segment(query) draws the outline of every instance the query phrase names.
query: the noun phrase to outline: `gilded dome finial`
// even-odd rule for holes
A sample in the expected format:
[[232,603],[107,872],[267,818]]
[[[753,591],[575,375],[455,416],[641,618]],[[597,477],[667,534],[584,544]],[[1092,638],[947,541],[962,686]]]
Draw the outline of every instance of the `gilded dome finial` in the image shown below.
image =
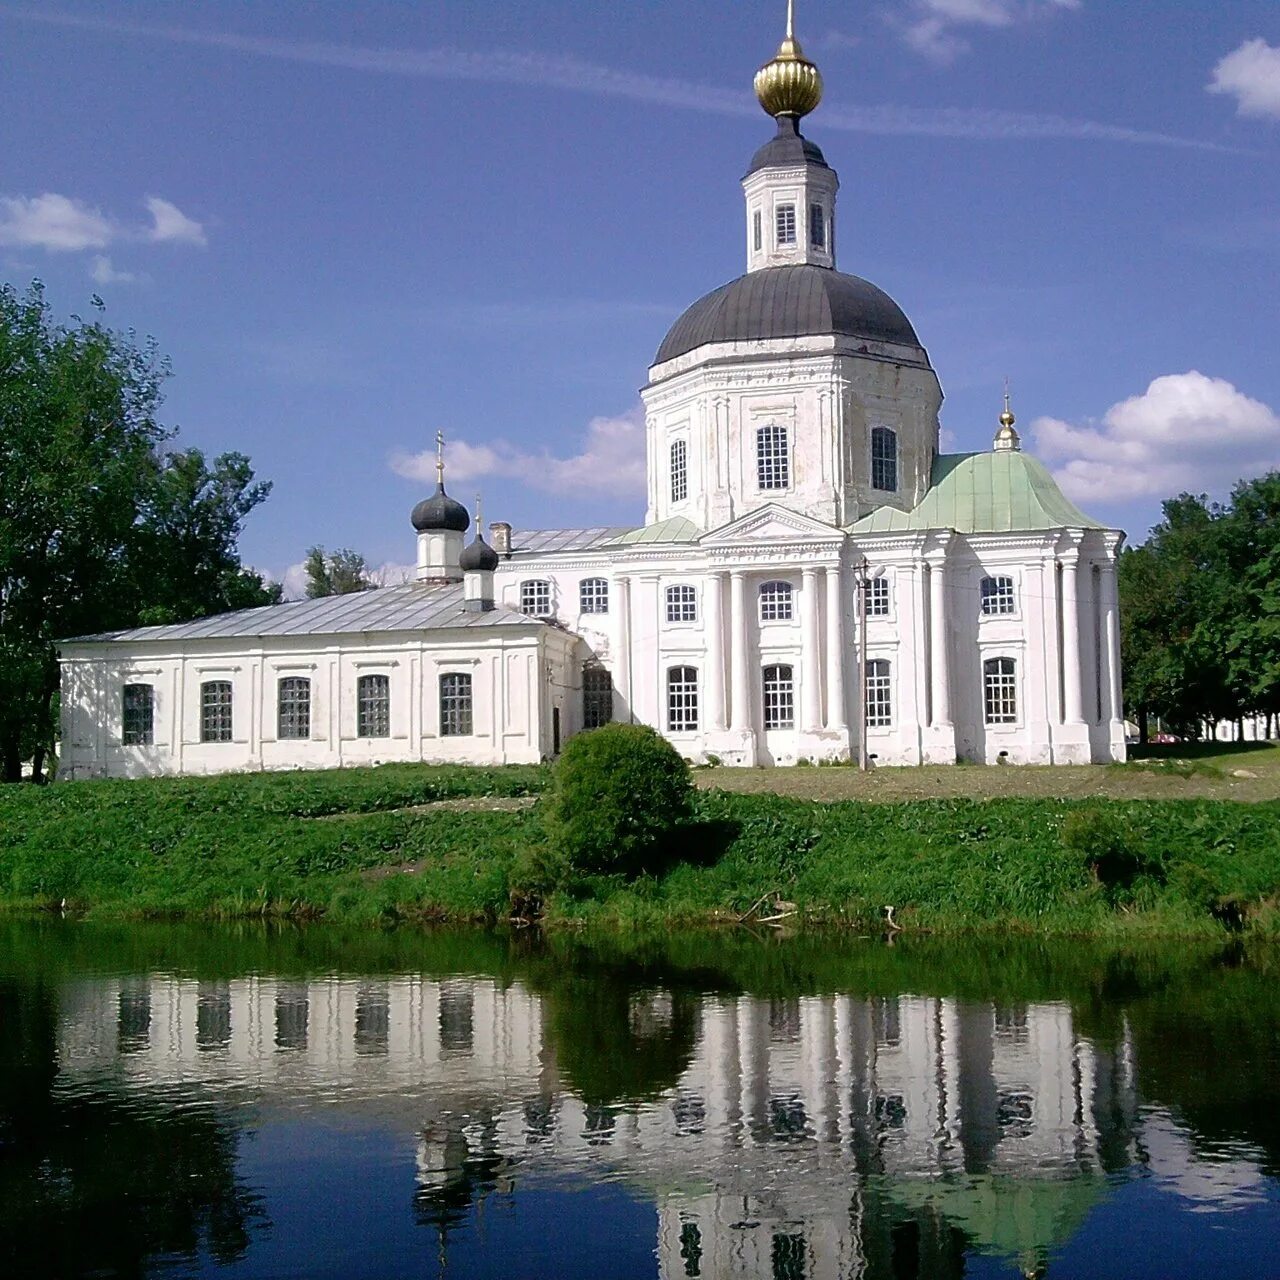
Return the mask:
[[794,0],[788,0],[786,34],[774,58],[759,69],[754,80],[755,93],[763,108],[772,117],[796,120],[812,112],[822,99],[823,83],[818,67],[803,56],[803,51],[794,34]]
[[1000,424],[994,440],[994,448],[998,451],[1020,451],[1020,438],[1014,427],[1016,418],[1011,408],[1009,379],[1005,377],[1004,408],[998,419]]

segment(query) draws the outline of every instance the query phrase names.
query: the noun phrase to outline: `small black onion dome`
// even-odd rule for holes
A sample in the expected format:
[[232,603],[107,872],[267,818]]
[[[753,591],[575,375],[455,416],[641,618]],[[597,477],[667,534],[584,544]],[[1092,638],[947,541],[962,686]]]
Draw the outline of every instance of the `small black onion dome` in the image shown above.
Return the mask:
[[411,520],[417,532],[447,530],[465,533],[470,525],[470,517],[466,507],[447,496],[441,482],[432,496],[418,503],[412,511]]
[[499,567],[500,559],[498,555],[477,532],[476,538],[461,552],[459,562],[460,568],[465,572],[474,572],[478,571],[493,572]]

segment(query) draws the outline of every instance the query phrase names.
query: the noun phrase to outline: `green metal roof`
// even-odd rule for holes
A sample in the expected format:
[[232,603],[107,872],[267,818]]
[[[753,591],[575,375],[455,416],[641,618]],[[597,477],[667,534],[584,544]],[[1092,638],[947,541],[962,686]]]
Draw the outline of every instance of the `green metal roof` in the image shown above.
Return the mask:
[[1042,462],[1018,450],[936,456],[929,489],[917,507],[908,513],[885,505],[851,525],[851,533],[869,533],[952,529],[960,533],[994,533],[1044,530],[1060,528],[1106,528],[1081,512],[1063,494]]
[[687,518],[677,516],[636,529],[631,530],[617,537],[608,540],[599,545],[618,546],[654,543],[695,543],[702,535],[702,530]]

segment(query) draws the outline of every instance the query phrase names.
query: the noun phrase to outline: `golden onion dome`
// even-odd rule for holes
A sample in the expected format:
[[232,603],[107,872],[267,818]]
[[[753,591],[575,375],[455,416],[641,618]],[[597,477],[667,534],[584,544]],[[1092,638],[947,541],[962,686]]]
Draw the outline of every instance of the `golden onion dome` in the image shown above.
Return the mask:
[[754,81],[755,93],[763,109],[772,117],[787,116],[799,118],[812,112],[821,101],[823,89],[822,76],[815,64],[808,60],[794,35],[793,2],[789,0],[786,34],[775,56],[757,71]]

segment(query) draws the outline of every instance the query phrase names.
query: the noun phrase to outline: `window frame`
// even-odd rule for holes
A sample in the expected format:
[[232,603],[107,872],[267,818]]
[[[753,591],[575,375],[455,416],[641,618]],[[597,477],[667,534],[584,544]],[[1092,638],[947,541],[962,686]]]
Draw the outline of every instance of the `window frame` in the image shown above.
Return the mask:
[[866,677],[864,718],[868,729],[887,729],[893,727],[893,664],[889,658],[869,658],[866,663]]
[[791,489],[791,459],[790,452],[791,434],[789,426],[771,421],[756,428],[756,475],[757,491],[761,493],[785,492]]
[[792,247],[797,244],[798,222],[796,206],[794,202],[788,202],[775,205],[775,243],[777,248]]
[[200,685],[200,744],[226,744],[234,741],[234,683],[230,679],[203,680]]
[[[998,654],[982,660],[983,724],[989,728],[1005,728],[1020,725],[1020,691],[1018,683],[1018,659],[1006,654]],[[1004,670],[1005,663],[1009,669]]]
[[790,581],[779,579],[771,579],[760,584],[757,593],[757,613],[760,623],[785,623],[795,621],[795,587]]
[[[147,682],[130,682],[121,687],[121,745],[131,747],[154,746],[156,693],[154,684]],[[130,706],[130,692],[146,691],[143,708]],[[136,714],[140,709],[146,711],[143,724],[131,727],[131,713]]]
[[[870,486],[874,491],[888,493],[898,493],[900,489],[900,454],[898,434],[893,428],[883,424],[878,424],[870,431]],[[886,440],[892,444],[892,455],[887,458],[879,447]],[[892,484],[883,483],[888,479],[892,479]]]
[[605,615],[609,613],[610,599],[609,582],[607,578],[602,576],[592,576],[581,580],[579,584],[579,612],[584,615]]
[[1013,574],[1003,573],[984,573],[979,582],[980,618],[1003,618],[1018,617],[1019,607],[1017,583]]
[[867,576],[862,582],[860,589],[866,593],[866,618],[881,620],[894,617],[894,596],[891,576],[887,571]]
[[679,664],[666,668],[666,720],[668,734],[698,733],[700,724],[700,693],[698,669],[693,665]]
[[664,593],[664,612],[667,625],[693,625],[699,621],[699,604],[697,587],[690,583],[673,583],[666,586]]
[[758,253],[762,252],[763,244],[762,212],[759,208],[754,211],[753,226],[753,238],[754,252]]
[[688,442],[683,436],[672,441],[669,452],[669,494],[672,505],[688,501]]
[[793,665],[788,663],[777,663],[764,666],[762,670],[762,701],[763,723],[765,731],[786,731],[795,729],[795,682]]
[[[522,579],[519,585],[519,611],[530,618],[542,618],[554,616],[552,584],[548,579]],[[537,609],[530,607],[534,604],[540,605]],[[531,601],[530,596],[538,597]]]
[[[375,672],[358,675],[356,683],[356,736],[360,739],[377,740],[391,737],[390,674]],[[375,702],[372,690],[380,691]]]
[[[311,738],[311,678],[300,676],[282,675],[277,677],[277,702],[276,735],[278,741],[305,741]],[[293,695],[287,703],[286,686],[290,686],[289,692]]]
[[[611,671],[599,664],[586,664],[583,669],[583,729],[588,730],[601,727],[613,721],[613,684]],[[598,688],[590,687],[594,683]]]
[[446,671],[440,673],[437,680],[439,737],[474,737],[474,680],[471,672]]
[[825,210],[821,203],[811,202],[809,206],[809,247],[823,250],[827,249],[826,220]]

